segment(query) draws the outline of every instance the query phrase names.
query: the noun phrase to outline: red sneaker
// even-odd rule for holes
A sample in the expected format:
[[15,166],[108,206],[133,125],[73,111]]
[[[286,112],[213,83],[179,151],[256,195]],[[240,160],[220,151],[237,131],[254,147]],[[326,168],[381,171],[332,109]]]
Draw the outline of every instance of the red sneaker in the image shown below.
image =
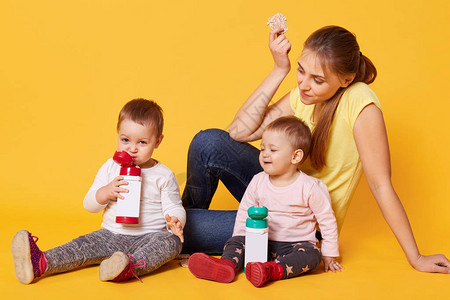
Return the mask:
[[29,284],[36,278],[41,276],[45,271],[47,267],[47,260],[43,252],[39,248],[36,243],[39,239],[37,237],[33,236],[27,230],[21,230],[15,234],[14,238],[13,238],[11,247],[15,268],[15,274],[18,281],[24,284]]
[[134,273],[134,269],[139,268],[143,268],[146,266],[146,262],[143,259],[135,263],[133,256],[119,251],[114,253],[111,257],[101,262],[99,270],[99,276],[100,280],[105,281],[111,280],[117,282],[125,280],[130,278],[134,276],[136,278],[142,283],[142,280]]
[[188,263],[188,267],[191,273],[198,278],[210,280],[223,283],[228,283],[233,281],[238,270],[233,262],[227,259],[220,259],[213,257],[207,255],[203,253],[193,253],[189,259]]
[[278,280],[282,278],[284,274],[284,270],[282,266],[272,261],[263,263],[259,262],[251,262],[247,264],[246,269],[246,278],[256,287],[260,287],[269,281]]

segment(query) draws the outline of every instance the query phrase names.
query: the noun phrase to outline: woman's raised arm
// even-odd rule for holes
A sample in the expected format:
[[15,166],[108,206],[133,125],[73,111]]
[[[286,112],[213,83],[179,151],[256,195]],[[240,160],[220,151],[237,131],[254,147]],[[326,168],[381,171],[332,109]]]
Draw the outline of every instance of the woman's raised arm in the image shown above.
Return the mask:
[[274,60],[274,68],[240,108],[236,114],[234,119],[229,128],[230,136],[234,139],[241,142],[246,142],[259,139],[265,126],[273,120],[279,117],[286,115],[293,114],[292,110],[289,103],[289,94],[282,97],[280,101],[270,106],[269,104],[281,83],[289,72],[291,67],[288,54],[291,48],[290,42],[283,34],[279,35],[282,29],[270,31],[269,40],[269,47]]
[[419,271],[430,272],[450,273],[450,262],[445,256],[441,254],[426,256],[420,254],[406,213],[392,185],[391,178],[391,169],[389,148],[386,130],[382,113],[380,109],[372,103],[364,108],[356,120],[353,131],[355,140],[366,177],[371,191],[376,200],[385,219],[396,237],[406,256],[410,264]]

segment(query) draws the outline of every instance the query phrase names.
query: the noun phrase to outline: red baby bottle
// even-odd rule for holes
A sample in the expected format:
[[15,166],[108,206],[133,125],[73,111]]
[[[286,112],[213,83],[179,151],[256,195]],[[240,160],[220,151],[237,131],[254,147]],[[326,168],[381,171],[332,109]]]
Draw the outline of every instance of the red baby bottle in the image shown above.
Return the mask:
[[139,224],[139,217],[141,193],[141,184],[142,180],[141,175],[141,169],[134,164],[132,156],[124,151],[114,153],[113,160],[121,165],[120,174],[128,184],[123,188],[129,189],[129,193],[120,193],[125,199],[117,199],[116,223],[135,224]]

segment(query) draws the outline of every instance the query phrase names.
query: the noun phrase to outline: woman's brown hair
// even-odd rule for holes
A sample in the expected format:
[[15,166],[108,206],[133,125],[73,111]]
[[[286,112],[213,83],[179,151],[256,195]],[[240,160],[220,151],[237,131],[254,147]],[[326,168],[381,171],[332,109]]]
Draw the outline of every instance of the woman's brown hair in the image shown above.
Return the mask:
[[[305,42],[304,48],[313,51],[321,61],[323,70],[336,73],[339,77],[355,73],[355,77],[350,85],[356,82],[362,82],[369,84],[373,82],[377,75],[377,71],[371,60],[362,54],[354,34],[343,28],[338,26],[326,26],[312,33]],[[326,165],[325,156],[329,132],[341,97],[346,88],[339,88],[333,97],[326,102],[320,112],[317,124],[312,133],[312,142],[310,155],[311,165],[315,169],[320,170]]]

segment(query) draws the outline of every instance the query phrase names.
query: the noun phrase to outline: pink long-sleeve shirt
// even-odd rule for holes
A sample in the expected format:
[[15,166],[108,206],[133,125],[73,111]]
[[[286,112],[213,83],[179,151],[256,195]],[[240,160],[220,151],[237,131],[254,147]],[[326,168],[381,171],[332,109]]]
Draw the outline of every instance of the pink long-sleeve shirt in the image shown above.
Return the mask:
[[269,240],[284,242],[309,241],[316,243],[317,240],[315,236],[316,230],[315,225],[318,223],[323,238],[321,250],[322,255],[335,257],[339,256],[338,236],[337,225],[334,213],[331,206],[331,200],[326,185],[321,181],[302,172],[301,172],[295,182],[285,187],[278,187],[273,185],[270,181],[268,174],[262,172],[255,175],[247,188],[239,207],[234,228],[233,236],[241,235],[245,235],[245,223],[248,216],[247,211],[249,207],[254,206],[261,207],[265,205],[268,209]]

